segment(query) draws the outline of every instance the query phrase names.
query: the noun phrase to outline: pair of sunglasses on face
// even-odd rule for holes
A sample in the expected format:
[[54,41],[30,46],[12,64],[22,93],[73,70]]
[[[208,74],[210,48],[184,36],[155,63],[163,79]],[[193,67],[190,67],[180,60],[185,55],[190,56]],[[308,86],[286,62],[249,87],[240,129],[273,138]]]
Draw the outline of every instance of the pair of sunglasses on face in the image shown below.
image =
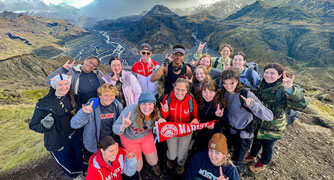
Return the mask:
[[149,55],[152,53],[150,52],[141,52],[142,55],[147,55],[145,54]]

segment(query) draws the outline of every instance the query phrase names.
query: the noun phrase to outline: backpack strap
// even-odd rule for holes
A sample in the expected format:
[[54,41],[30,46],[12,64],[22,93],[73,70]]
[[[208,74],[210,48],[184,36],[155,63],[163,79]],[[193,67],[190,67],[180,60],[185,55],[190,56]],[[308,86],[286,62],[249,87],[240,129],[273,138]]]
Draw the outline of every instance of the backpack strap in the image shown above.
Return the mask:
[[[193,99],[192,96],[188,102],[189,106],[189,110],[191,114],[193,111]],[[171,101],[170,94],[168,94],[167,101],[169,107]]]
[[247,80],[249,81],[251,86],[254,86],[254,82],[252,74],[253,74],[253,70],[248,68],[247,67],[246,76]]
[[241,95],[245,97],[246,99],[248,95],[248,92],[251,91],[247,88],[245,88],[241,90],[240,93],[239,99],[242,107],[244,107],[248,112],[252,113],[250,109],[249,108],[245,106],[245,102],[241,97]]
[[284,100],[283,95],[284,97],[283,87],[279,87],[278,90],[277,89],[275,96],[276,94],[276,98],[278,103],[277,105],[279,106],[283,104],[283,98]]
[[193,111],[193,98],[191,97],[192,98],[188,101],[189,105],[190,113],[194,112]]
[[218,56],[215,60],[215,62],[213,66],[213,68],[217,68],[218,62],[219,57]]

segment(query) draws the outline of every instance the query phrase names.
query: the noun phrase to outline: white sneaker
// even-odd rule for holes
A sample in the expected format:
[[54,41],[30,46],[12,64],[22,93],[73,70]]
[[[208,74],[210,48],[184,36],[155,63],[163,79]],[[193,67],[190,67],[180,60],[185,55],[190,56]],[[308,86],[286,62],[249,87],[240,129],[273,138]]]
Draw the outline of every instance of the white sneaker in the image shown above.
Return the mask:
[[75,179],[74,177],[73,180],[85,180],[85,176],[82,174],[78,175]]

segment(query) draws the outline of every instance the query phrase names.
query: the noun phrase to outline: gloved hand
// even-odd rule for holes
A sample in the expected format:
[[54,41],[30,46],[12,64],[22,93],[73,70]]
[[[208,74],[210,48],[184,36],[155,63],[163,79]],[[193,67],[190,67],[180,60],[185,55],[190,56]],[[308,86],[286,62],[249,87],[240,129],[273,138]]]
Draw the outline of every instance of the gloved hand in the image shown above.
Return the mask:
[[43,126],[47,129],[50,129],[54,123],[54,118],[52,117],[52,113],[50,113],[40,121]]

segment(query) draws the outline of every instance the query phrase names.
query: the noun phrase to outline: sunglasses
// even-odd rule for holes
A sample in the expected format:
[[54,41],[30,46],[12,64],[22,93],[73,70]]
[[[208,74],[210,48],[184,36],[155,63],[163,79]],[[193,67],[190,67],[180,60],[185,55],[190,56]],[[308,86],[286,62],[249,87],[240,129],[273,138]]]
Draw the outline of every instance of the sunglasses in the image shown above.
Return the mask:
[[142,52],[141,51],[142,55],[147,55],[145,54],[149,55],[152,53],[150,52]]

